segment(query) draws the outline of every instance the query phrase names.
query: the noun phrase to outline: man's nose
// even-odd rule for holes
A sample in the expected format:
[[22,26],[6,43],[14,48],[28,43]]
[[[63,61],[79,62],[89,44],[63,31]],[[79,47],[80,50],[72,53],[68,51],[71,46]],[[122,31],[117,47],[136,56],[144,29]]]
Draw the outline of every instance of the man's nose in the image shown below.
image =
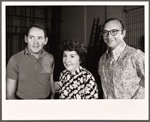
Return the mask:
[[34,39],[34,44],[37,44],[38,42],[38,41],[35,37]]

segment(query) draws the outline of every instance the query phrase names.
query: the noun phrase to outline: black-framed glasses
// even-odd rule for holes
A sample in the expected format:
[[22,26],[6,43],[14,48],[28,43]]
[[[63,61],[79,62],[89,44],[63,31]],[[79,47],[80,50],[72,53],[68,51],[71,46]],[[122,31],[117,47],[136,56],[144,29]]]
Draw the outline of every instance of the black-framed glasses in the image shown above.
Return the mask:
[[113,36],[116,36],[118,33],[118,31],[123,31],[123,28],[122,30],[112,29],[114,30],[106,31],[107,30],[102,31],[102,34],[105,38],[106,37],[110,34],[109,33]]

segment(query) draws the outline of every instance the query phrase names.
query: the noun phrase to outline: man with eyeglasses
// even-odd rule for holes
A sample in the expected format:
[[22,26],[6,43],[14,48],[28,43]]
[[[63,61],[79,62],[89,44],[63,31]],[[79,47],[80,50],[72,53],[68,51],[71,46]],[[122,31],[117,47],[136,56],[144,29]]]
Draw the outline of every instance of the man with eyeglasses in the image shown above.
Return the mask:
[[108,47],[106,52],[101,56],[99,61],[98,72],[100,76],[104,95],[104,99],[144,99],[145,97],[145,54],[141,51],[138,49],[133,48],[129,46],[125,43],[124,38],[126,34],[126,31],[123,24],[119,19],[115,18],[111,18],[107,20],[106,20],[104,24],[102,33],[104,42],[106,43],[107,47]]

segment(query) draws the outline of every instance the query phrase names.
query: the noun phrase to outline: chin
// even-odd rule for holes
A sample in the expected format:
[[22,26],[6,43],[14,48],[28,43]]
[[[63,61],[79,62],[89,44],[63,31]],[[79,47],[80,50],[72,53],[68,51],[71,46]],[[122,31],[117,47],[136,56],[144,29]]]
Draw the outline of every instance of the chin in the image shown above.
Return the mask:
[[41,52],[39,51],[33,51],[33,53],[38,54]]
[[67,70],[71,72],[73,70],[71,69],[66,67]]
[[38,53],[42,50],[38,49],[31,50],[35,53]]
[[71,71],[71,69],[66,67],[65,68],[69,71]]
[[108,43],[108,45],[111,49],[112,48],[116,47],[116,44],[112,43]]

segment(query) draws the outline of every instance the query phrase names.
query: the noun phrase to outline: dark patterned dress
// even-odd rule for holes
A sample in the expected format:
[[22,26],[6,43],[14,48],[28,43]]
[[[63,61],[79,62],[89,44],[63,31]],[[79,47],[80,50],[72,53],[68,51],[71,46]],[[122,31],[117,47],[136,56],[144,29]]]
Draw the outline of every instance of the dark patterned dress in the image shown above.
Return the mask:
[[97,85],[94,78],[92,74],[84,68],[80,66],[75,72],[76,73],[72,74],[67,70],[63,70],[65,71],[61,72],[59,80],[61,85],[61,88],[59,92],[59,98],[62,99],[97,99],[98,97],[98,90]]

